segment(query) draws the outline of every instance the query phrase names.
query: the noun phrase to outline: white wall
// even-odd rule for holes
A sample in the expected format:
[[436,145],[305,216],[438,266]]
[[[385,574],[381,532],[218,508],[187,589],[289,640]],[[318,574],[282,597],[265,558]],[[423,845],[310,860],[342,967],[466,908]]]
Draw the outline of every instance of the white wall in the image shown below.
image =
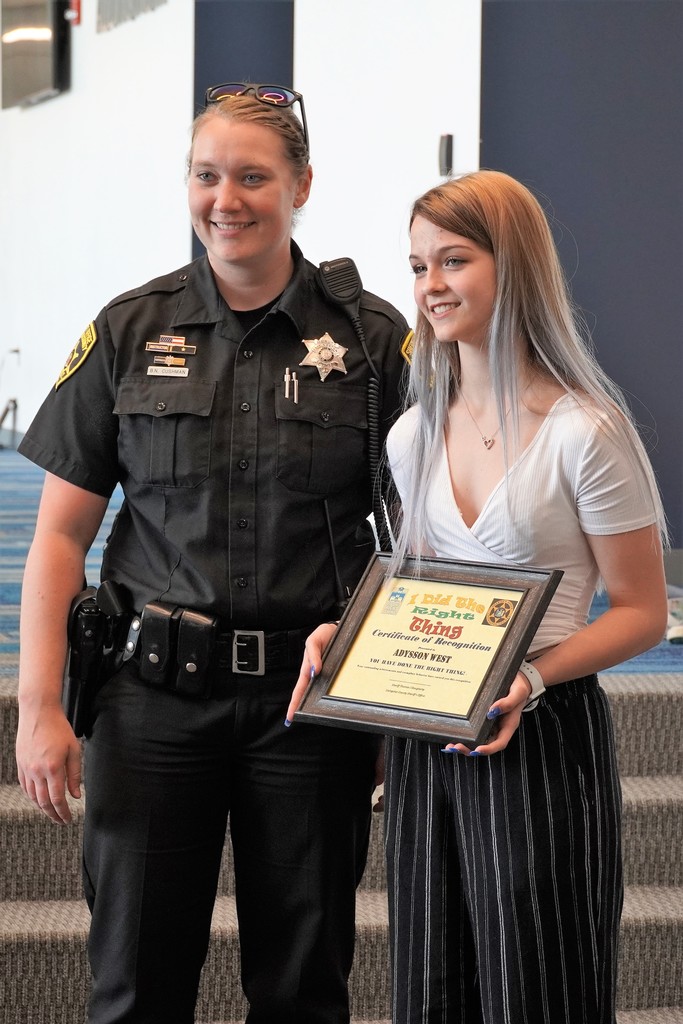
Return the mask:
[[[82,23],[72,28],[72,90],[29,109],[12,108],[0,112],[0,310],[0,412],[9,396],[18,398],[18,428],[25,429],[83,330],[109,298],[191,259],[191,235],[186,207],[184,172],[192,113],[194,0],[173,0],[108,32],[96,33],[96,0],[82,2]],[[19,358],[7,353],[16,346],[21,349]]]
[[357,263],[366,287],[395,303],[412,323],[414,316],[407,227],[410,204],[420,193],[440,182],[438,156],[440,134],[454,134],[454,173],[477,169],[479,158],[481,0],[340,0],[295,0],[295,87],[304,94],[310,131],[314,178],[313,191],[295,238],[313,262],[349,255]]
[[[26,428],[78,337],[103,305],[118,293],[183,264],[191,257],[191,238],[184,177],[192,109],[194,0],[172,0],[106,33],[96,33],[96,0],[82,2],[82,24],[73,28],[72,91],[31,109],[0,111],[0,411],[9,397],[18,398],[20,431]],[[438,141],[442,132],[455,135],[455,166],[459,172],[477,167],[479,138],[480,0],[342,0],[295,0],[295,86],[304,93],[311,134],[315,188],[295,237],[314,262],[346,255],[355,258],[367,287],[393,301],[412,321],[413,299],[407,260],[407,214],[412,198],[438,181]],[[19,347],[19,359],[9,352]]]

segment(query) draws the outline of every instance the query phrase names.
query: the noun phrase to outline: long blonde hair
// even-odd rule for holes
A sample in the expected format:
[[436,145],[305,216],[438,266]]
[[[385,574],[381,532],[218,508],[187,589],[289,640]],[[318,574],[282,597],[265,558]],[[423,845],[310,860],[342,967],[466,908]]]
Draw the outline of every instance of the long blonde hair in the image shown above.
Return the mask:
[[[488,335],[489,368],[507,462],[510,439],[519,437],[519,383],[534,374],[555,380],[589,410],[607,413],[599,420],[644,471],[649,495],[665,542],[667,533],[663,508],[652,468],[622,392],[597,363],[585,324],[573,306],[547,218],[537,200],[524,185],[501,171],[482,170],[454,179],[427,191],[413,203],[409,225],[419,216],[445,230],[469,239],[494,256],[496,271],[496,293]],[[404,500],[393,568],[408,550],[423,551],[427,532],[425,501],[428,480],[435,466],[450,407],[460,389],[460,364],[457,345],[437,343],[427,318],[418,310],[406,406],[420,405],[419,427],[410,453],[409,488]],[[506,409],[511,410],[507,426]]]

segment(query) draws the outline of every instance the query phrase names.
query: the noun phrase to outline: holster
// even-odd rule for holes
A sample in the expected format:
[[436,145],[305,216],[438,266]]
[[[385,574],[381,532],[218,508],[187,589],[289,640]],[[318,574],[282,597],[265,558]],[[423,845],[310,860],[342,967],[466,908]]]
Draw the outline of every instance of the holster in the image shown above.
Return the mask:
[[68,641],[69,645],[62,690],[62,703],[67,717],[75,734],[79,738],[84,735],[87,725],[90,692],[100,679],[103,661],[106,624],[106,617],[96,602],[96,588],[88,587],[75,597],[71,605],[68,621]]

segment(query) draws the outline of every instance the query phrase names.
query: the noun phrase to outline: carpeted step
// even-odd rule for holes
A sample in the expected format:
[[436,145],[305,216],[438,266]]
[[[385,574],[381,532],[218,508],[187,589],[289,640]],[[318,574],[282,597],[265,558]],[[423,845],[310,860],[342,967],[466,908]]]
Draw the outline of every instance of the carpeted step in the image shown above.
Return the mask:
[[75,820],[71,826],[57,826],[32,804],[17,785],[0,787],[0,856],[3,860],[0,875],[0,913],[5,902],[35,901],[80,900],[83,894],[81,879],[81,855],[83,801],[68,800]]
[[17,670],[16,657],[12,656],[11,663],[0,652],[0,784],[16,783],[17,777],[15,754],[15,745],[18,722],[17,691]]
[[[680,966],[683,961],[683,896],[677,888],[626,888],[620,957],[619,1005],[629,1009],[663,1006],[683,1005],[682,979]],[[358,937],[352,987],[354,1014],[361,1019],[380,1018],[388,1014],[389,997],[386,942],[387,908],[383,893],[368,893],[358,898]],[[228,942],[231,901],[220,900],[217,906],[214,922],[218,930],[221,942]],[[231,1015],[222,1004],[216,1019],[230,1019]],[[206,1004],[202,1002],[198,1015],[212,1017],[203,1008]],[[213,1002],[211,1008],[218,1009]]]
[[[624,853],[626,882],[639,887],[627,889],[622,929],[619,1024],[682,1024],[681,1011],[670,1007],[683,1006],[680,965],[683,961],[682,858],[681,812],[683,771],[680,736],[683,731],[683,675],[644,676],[611,674],[602,677],[613,708],[624,795]],[[83,903],[76,903],[83,921],[81,937],[68,929],[80,921],[71,901],[80,897],[80,834],[83,810],[75,803],[76,823],[70,828],[55,827],[25,799],[15,784],[0,786],[0,849],[4,870],[0,874],[0,895],[11,902],[0,904],[0,940],[3,968],[0,984],[0,1024],[72,1024],[74,1001],[82,1000],[87,976],[84,953],[87,912]],[[359,939],[354,978],[355,1020],[382,1019],[387,1012],[385,895],[382,844],[382,815],[374,815],[368,872],[359,899]],[[241,1002],[227,1003],[223,989],[227,958],[236,956],[236,935],[218,927],[214,936],[202,987],[201,1019],[219,1021],[239,1020]],[[0,651],[0,781],[15,781],[14,740],[16,725],[16,667]],[[222,913],[233,887],[228,848],[225,855],[217,913]],[[36,909],[41,914],[30,929],[5,932],[6,920],[31,920]],[[14,1012],[29,999],[34,1010]],[[360,900],[369,908],[369,918],[362,914]],[[31,906],[19,901],[32,898]]]
[[[644,676],[636,675],[603,674],[601,681],[609,697],[613,715],[620,769],[622,776],[661,775],[683,775],[683,747],[680,738],[683,733],[683,673]],[[16,654],[9,659],[0,653],[0,785],[17,781],[14,751],[17,723],[16,691],[17,681]]]
[[[3,902],[31,901],[78,900],[82,896],[81,873],[81,844],[85,797],[80,801],[69,799],[74,821],[68,826],[57,826],[29,801],[17,785],[0,786],[0,856],[3,860],[0,875],[0,909]],[[372,820],[367,866],[361,885],[363,891],[385,889],[386,882],[383,847],[383,814],[374,813]],[[234,891],[231,844],[228,838],[225,846],[219,884],[219,895],[232,895]]]
[[683,890],[679,887],[627,887],[622,918],[619,966],[619,1006],[624,1009],[643,1010],[653,1007],[683,1007]]
[[625,881],[628,886],[683,886],[683,775],[663,776],[625,777],[621,779],[623,798],[623,853]]
[[[642,1011],[618,1011],[616,1018],[617,1024],[683,1024],[683,1008],[659,1008]],[[393,1024],[388,1018],[380,1021],[364,1021],[363,1024]],[[242,1024],[242,1021],[212,1021],[207,1024]],[[352,1024],[358,1021],[358,1018],[352,1017]]]
[[683,745],[681,741],[683,721],[683,673],[648,675],[605,673],[600,678],[610,702],[614,723],[619,765],[622,776],[664,775],[673,776],[683,774]]
[[[679,741],[683,727],[683,673],[652,675],[606,673],[601,676],[601,682],[609,697],[614,720],[620,770],[623,775],[672,775],[683,774],[683,747]],[[4,653],[0,649],[0,783],[16,782],[16,769],[14,751],[17,723],[17,708],[16,703],[18,660],[16,653]]]
[[[54,826],[24,795],[18,786],[0,786],[0,847],[4,868],[0,875],[0,901],[78,899],[82,895],[80,855],[84,801],[70,801],[75,822],[69,827]],[[653,885],[673,886],[683,884],[683,777],[649,776],[642,778],[622,778],[624,801],[624,870],[627,884],[642,886]],[[375,813],[373,817],[367,868],[361,886],[363,890],[384,890],[386,885],[383,845],[383,815]],[[228,840],[224,854],[218,894],[230,895],[234,892],[231,847]]]
[[[63,901],[55,903],[5,903],[0,921],[0,959],[3,964],[0,999],[5,1024],[31,1020],[45,1024],[71,1024],[82,1017],[88,971],[84,954],[88,919],[85,903]],[[623,920],[620,960],[619,1005],[625,1010],[683,1005],[681,966],[683,959],[683,898],[679,889],[663,888],[627,888]],[[388,1014],[388,986],[386,942],[387,902],[381,893],[372,892],[359,894],[356,962],[352,978],[352,994],[355,1018],[365,1020],[381,1020]],[[199,1020],[239,1020],[244,1001],[237,985],[226,988],[225,977],[238,977],[238,949],[234,900],[223,896],[216,903],[209,954],[203,976],[198,1005]]]
[[617,1013],[617,1024],[683,1024],[683,1007],[663,1007],[654,1009],[621,1011]]
[[[85,950],[89,916],[85,902],[60,901],[52,903],[38,902],[4,904],[0,921],[0,961],[3,965],[0,981],[0,1023],[5,1024],[72,1024],[84,1016],[89,974]],[[197,1011],[200,1019],[223,1020],[244,1020],[245,1003],[239,984],[239,954],[235,906],[232,897],[222,897],[217,901],[212,924],[212,937],[200,987]],[[369,1021],[385,1013],[388,988],[386,954],[386,901],[381,893],[365,893],[358,897],[356,963],[351,981],[354,1018]],[[231,985],[226,984],[226,978],[234,979]]]

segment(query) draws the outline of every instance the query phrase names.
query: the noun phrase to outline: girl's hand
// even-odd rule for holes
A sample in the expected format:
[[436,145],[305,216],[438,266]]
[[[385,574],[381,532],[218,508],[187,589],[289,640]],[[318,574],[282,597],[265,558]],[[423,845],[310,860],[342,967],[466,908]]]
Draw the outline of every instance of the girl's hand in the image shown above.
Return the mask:
[[488,743],[481,745],[472,750],[465,745],[450,743],[443,748],[444,752],[460,753],[469,756],[491,755],[505,749],[519,726],[522,712],[529,698],[532,686],[523,674],[517,673],[506,696],[496,701],[489,710],[487,717],[496,721],[497,727]]
[[294,688],[288,709],[285,724],[291,725],[295,712],[298,708],[311,681],[321,671],[323,654],[338,627],[336,623],[324,623],[318,627],[307,639],[300,673]]

